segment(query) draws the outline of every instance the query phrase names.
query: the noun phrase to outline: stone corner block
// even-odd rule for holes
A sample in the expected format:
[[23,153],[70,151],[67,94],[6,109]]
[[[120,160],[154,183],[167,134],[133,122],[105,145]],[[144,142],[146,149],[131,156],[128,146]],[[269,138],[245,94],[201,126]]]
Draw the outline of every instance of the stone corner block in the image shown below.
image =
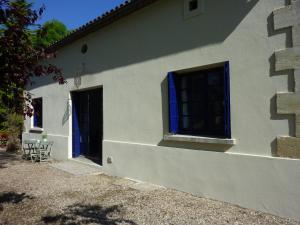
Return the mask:
[[288,137],[279,136],[278,138],[277,136],[277,154],[279,157],[283,157],[294,158],[300,159],[300,138],[290,137],[286,136]]

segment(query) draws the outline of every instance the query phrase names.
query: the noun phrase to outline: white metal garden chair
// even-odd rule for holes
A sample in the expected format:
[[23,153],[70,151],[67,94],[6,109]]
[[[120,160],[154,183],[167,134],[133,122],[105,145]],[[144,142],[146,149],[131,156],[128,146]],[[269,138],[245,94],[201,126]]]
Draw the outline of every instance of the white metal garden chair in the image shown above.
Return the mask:
[[48,161],[51,157],[51,153],[52,147],[54,143],[53,141],[47,141],[41,140],[43,141],[38,141],[37,147],[35,152],[31,154],[31,158],[32,162],[34,160],[41,162],[44,161]]
[[22,148],[23,150],[23,157],[24,159],[28,159],[31,158],[31,154],[34,154],[35,153],[38,146],[37,147],[38,143],[38,140],[36,139],[27,139],[29,140],[25,140],[24,139]]

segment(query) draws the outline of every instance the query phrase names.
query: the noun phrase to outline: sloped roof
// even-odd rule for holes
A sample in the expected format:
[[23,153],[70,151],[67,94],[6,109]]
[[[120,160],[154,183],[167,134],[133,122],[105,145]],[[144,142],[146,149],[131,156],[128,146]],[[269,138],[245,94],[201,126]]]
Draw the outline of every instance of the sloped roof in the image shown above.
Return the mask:
[[147,6],[152,3],[153,3],[159,0],[129,0],[109,11],[94,19],[74,30],[62,39],[56,42],[55,42],[48,47],[48,50],[51,51],[56,50],[61,47],[71,43],[90,33],[100,29],[111,24],[116,21],[137,11]]

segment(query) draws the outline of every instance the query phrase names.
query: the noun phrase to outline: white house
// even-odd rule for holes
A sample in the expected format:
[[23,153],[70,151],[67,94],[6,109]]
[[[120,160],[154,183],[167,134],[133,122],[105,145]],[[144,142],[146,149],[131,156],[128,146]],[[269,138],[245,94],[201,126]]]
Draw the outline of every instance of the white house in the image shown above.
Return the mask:
[[246,207],[300,220],[300,160],[300,95],[300,0],[205,0],[135,0],[126,3],[81,27],[50,47],[58,52],[57,57],[50,62],[61,68],[68,83],[60,86],[49,78],[38,79],[29,89],[35,100],[35,117],[26,119],[26,128],[23,138],[39,136],[41,132],[47,132],[49,139],[54,141],[53,157],[61,160],[73,158],[83,155],[94,160],[102,166],[102,170],[108,174],[145,181],[206,197],[236,204]]

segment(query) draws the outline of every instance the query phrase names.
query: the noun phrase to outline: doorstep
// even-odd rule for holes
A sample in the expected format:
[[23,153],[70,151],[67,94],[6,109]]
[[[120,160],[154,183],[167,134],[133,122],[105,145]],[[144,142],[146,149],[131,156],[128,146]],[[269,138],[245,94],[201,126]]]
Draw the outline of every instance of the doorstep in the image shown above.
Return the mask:
[[79,161],[77,160],[71,159],[69,160],[57,162],[54,162],[48,165],[50,165],[50,166],[68,173],[72,174],[76,176],[94,175],[98,175],[103,173],[102,171],[102,167],[94,163],[95,164],[94,166],[91,162],[90,164]]

